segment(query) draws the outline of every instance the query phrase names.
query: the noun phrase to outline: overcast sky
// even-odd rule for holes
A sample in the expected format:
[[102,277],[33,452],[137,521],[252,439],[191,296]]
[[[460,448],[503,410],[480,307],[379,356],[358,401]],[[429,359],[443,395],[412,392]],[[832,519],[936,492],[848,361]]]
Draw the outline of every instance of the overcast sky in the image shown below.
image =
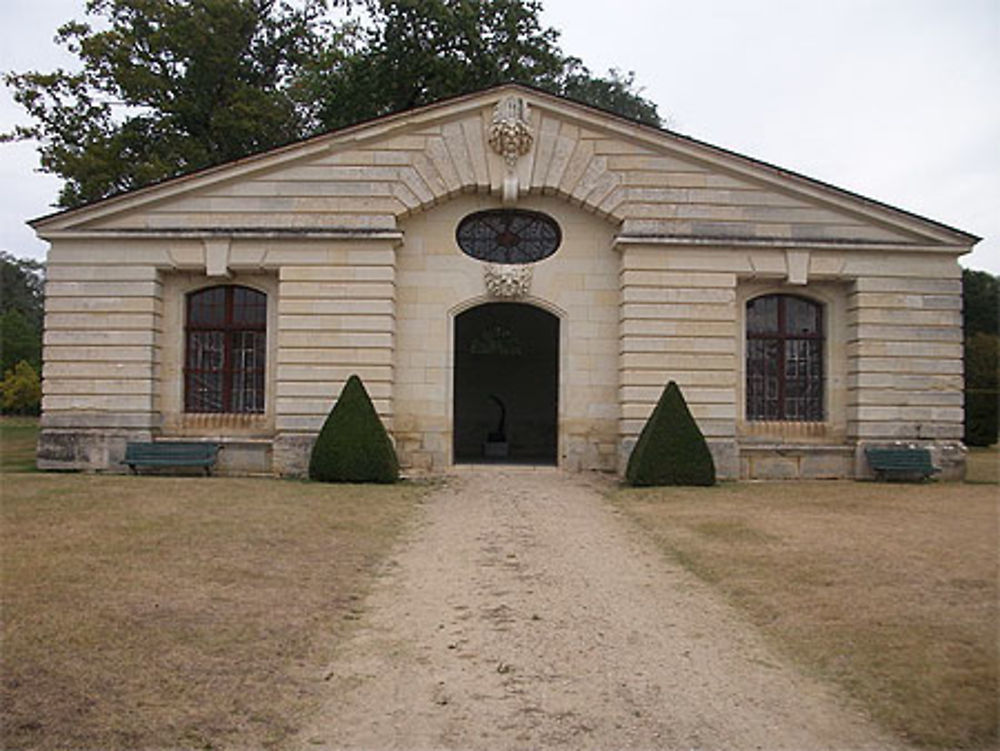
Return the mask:
[[[922,215],[985,238],[961,263],[1000,274],[1000,0],[544,0],[543,22],[562,31],[561,49],[580,58],[596,73],[611,67],[634,71],[646,97],[654,101],[671,129]],[[60,180],[37,172],[37,156],[31,144],[0,144],[0,250],[41,259],[47,247],[23,222],[52,211]],[[0,70],[48,70],[73,63],[51,40],[57,26],[71,18],[83,18],[84,0],[1,0],[0,5]],[[0,132],[25,119],[5,88],[0,93]]]

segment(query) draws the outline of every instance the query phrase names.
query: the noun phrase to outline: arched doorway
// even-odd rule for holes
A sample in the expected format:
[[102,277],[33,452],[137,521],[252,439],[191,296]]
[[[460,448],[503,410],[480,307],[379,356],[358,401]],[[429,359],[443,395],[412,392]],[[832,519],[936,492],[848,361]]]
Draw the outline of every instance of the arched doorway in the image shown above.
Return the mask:
[[559,319],[554,315],[531,305],[519,303],[487,303],[465,311],[455,317],[454,398],[454,459],[456,463],[495,462],[557,464],[558,406]]

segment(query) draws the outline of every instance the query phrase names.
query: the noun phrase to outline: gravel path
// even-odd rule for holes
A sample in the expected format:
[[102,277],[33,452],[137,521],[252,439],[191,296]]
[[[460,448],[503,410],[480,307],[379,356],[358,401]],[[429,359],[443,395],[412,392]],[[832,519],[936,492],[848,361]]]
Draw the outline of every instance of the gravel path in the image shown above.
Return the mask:
[[330,703],[292,745],[310,749],[537,749],[541,748],[748,749],[888,749],[897,745],[839,703],[827,689],[801,676],[764,645],[751,627],[691,575],[668,561],[607,502],[594,478],[546,470],[504,468],[460,471],[427,501],[422,520],[399,549],[364,606],[359,627],[325,677]]

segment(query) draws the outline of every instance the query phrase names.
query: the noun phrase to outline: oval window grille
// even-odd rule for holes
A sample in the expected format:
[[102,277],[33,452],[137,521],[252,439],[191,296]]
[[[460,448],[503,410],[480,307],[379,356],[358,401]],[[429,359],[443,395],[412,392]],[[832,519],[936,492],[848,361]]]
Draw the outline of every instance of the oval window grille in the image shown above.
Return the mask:
[[456,240],[463,253],[475,259],[498,264],[526,264],[538,261],[554,254],[561,243],[561,231],[558,224],[549,216],[535,211],[498,209],[478,212],[468,215],[460,222],[456,231]]

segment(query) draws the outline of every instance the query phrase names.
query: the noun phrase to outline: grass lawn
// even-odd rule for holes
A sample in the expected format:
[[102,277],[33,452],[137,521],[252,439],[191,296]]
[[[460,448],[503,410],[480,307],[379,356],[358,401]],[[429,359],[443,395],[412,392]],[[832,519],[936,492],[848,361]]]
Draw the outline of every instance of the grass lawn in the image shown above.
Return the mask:
[[[0,418],[0,628],[3,668],[0,684],[0,748],[275,748],[312,712],[317,684],[337,644],[357,617],[359,602],[385,556],[426,491],[420,486],[340,486],[257,479],[139,477],[35,473],[37,418]],[[668,553],[724,593],[807,670],[839,683],[882,722],[909,740],[931,747],[986,748],[997,741],[998,495],[1000,456],[995,448],[969,452],[968,484],[787,483],[725,485],[709,489],[620,490],[615,501],[652,533]]]
[[19,472],[29,472],[35,470],[35,453],[38,434],[38,417],[24,417],[0,416],[0,473]]
[[615,502],[654,536],[667,554],[719,589],[782,649],[811,673],[839,684],[880,722],[910,742],[930,748],[996,748],[998,718],[998,503],[1000,499],[995,485],[815,482],[731,484],[713,488],[625,489],[615,492]]
[[425,490],[416,486],[341,486],[258,479],[139,477],[32,473],[4,477],[0,526],[0,600],[4,665],[0,688],[0,747],[13,749],[262,748],[278,745],[313,707],[314,693],[336,643],[357,616],[359,602],[394,539],[406,524]]

